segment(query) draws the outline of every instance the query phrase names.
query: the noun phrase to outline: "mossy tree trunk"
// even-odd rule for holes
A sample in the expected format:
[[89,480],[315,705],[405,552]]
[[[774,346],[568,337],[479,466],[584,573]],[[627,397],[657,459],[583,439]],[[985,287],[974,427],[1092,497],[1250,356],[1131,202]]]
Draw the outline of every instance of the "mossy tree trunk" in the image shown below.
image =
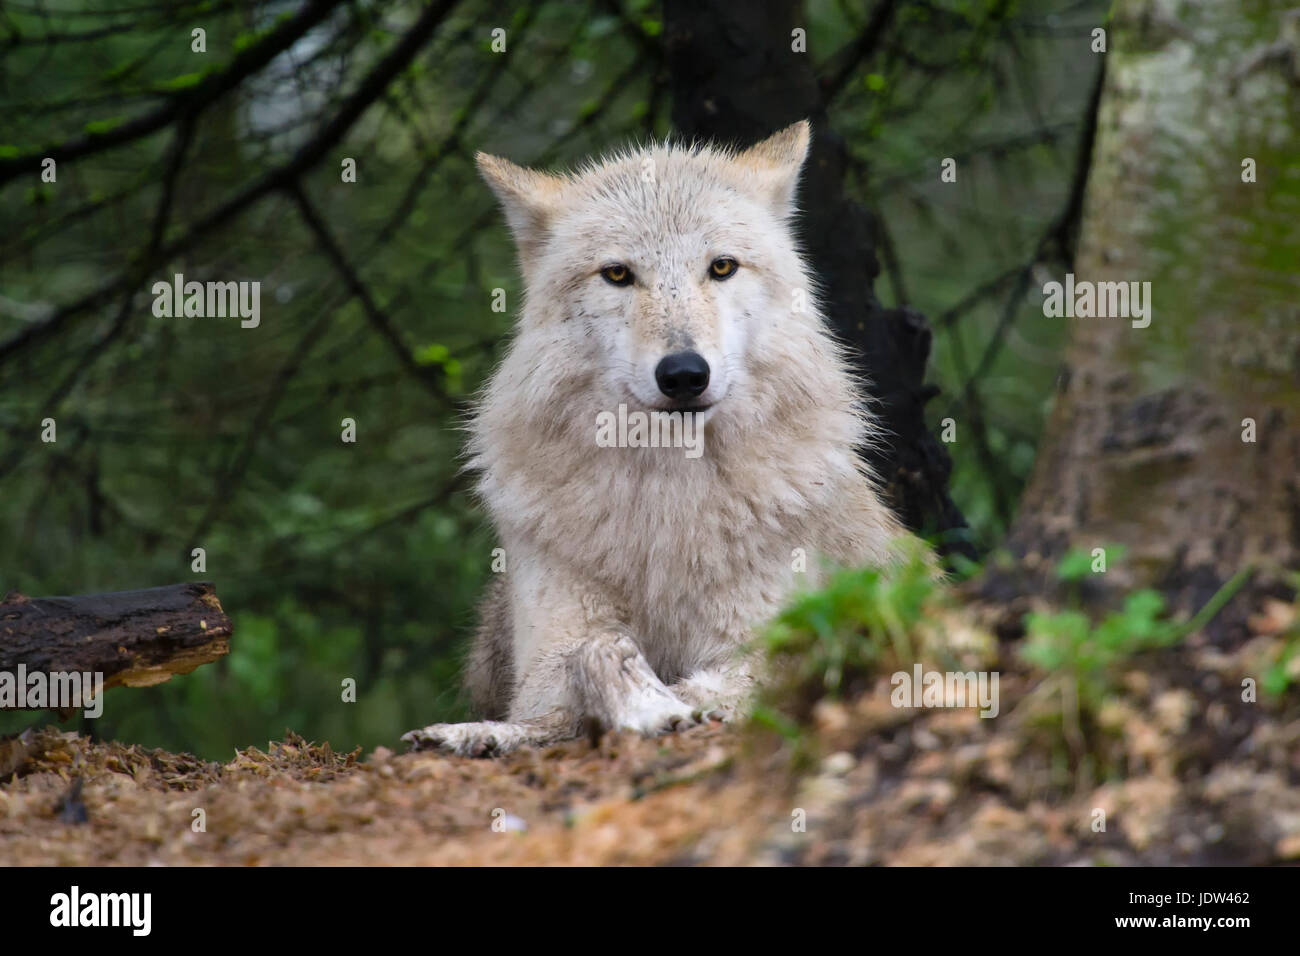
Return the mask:
[[[1071,323],[1071,343],[1056,405],[1011,537],[1013,550],[1041,569],[1068,548],[1126,545],[1127,557],[1105,575],[1109,585],[1159,587],[1183,608],[1201,604],[1236,569],[1257,565],[1252,591],[1284,589],[1284,569],[1300,567],[1300,12],[1287,12],[1292,0],[1181,0],[1119,0],[1108,38],[1106,74],[1075,274],[1076,281],[1150,281],[1152,321],[1143,329],[1122,318],[1043,318]],[[1243,182],[1243,163],[1253,159],[1256,182]],[[1234,614],[1227,614],[1219,629],[1234,628]],[[1237,601],[1236,623],[1247,602]]]

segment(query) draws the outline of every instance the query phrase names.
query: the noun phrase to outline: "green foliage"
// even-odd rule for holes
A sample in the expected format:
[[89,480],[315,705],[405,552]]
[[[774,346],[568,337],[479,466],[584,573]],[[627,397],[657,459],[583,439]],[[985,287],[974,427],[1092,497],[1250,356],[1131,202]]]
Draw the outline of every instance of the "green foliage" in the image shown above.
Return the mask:
[[1290,578],[1291,586],[1295,593],[1294,604],[1295,614],[1291,625],[1283,636],[1281,645],[1277,650],[1275,658],[1265,671],[1260,682],[1260,687],[1267,696],[1275,700],[1280,699],[1295,685],[1300,684],[1300,573],[1291,573]]
[[822,590],[800,596],[767,627],[762,639],[770,658],[793,661],[799,682],[817,685],[823,693],[833,696],[840,694],[847,675],[867,672],[888,655],[899,665],[912,662],[915,653],[910,634],[921,618],[923,608],[938,586],[923,555],[918,552],[895,566],[837,571]]
[[791,745],[796,763],[810,759],[809,743],[803,730],[817,701],[847,694],[883,668],[896,669],[911,663],[917,652],[916,631],[927,606],[941,589],[922,550],[918,549],[890,567],[841,570],[832,574],[822,589],[799,596],[763,630],[758,640],[759,650],[768,656],[776,679],[760,698],[752,716],[754,725],[777,732]]
[[[1119,609],[1105,614],[1096,622],[1078,606],[1078,588],[1069,591],[1077,606],[1049,612],[1033,612],[1025,616],[1026,637],[1019,651],[1022,659],[1045,673],[1043,679],[1026,699],[1026,710],[1032,719],[1049,730],[1054,743],[1063,743],[1077,760],[1090,767],[1097,759],[1104,763],[1104,749],[1098,741],[1098,715],[1108,699],[1117,694],[1124,665],[1143,653],[1171,647],[1207,623],[1247,581],[1253,569],[1246,568],[1224,584],[1203,608],[1187,622],[1168,618],[1165,598],[1154,590],[1142,589],[1126,595]],[[1085,551],[1071,551],[1058,562],[1056,577],[1077,585],[1091,570],[1091,555]],[[1124,549],[1113,545],[1105,549],[1111,562],[1122,556]]]
[[[1055,576],[1062,582],[1077,583],[1096,572],[1093,566],[1096,559],[1090,551],[1079,549],[1072,549],[1063,556],[1056,567]],[[1121,562],[1127,553],[1126,546],[1111,544],[1102,549],[1108,565]]]
[[1127,595],[1120,610],[1106,615],[1095,626],[1086,614],[1078,610],[1030,613],[1025,620],[1027,635],[1020,654],[1026,661],[1071,683],[1074,698],[1082,709],[1095,710],[1114,689],[1115,666],[1139,653],[1172,645],[1180,639],[1184,628],[1164,617],[1166,602],[1157,591],[1143,589]]
[[87,122],[84,127],[84,132],[89,135],[93,136],[106,134],[114,129],[124,123],[126,118],[122,116],[118,116],[107,119]]
[[445,345],[434,343],[415,350],[413,357],[417,364],[423,366],[436,366],[442,369],[444,386],[449,394],[458,394],[463,390],[462,373],[462,363],[451,355],[450,351]]
[[175,76],[161,84],[161,88],[170,91],[178,91],[191,88],[198,85],[205,77],[208,73],[201,71],[196,71]]
[[1300,665],[1300,633],[1296,633],[1283,646],[1277,660],[1267,668],[1263,676],[1260,685],[1266,695],[1274,699],[1283,697],[1292,686],[1300,682]]

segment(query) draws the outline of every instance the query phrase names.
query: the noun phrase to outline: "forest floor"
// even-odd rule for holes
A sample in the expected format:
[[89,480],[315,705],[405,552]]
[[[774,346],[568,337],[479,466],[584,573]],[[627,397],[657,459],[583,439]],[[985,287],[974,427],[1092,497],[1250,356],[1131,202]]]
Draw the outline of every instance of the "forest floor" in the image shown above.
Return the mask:
[[1126,668],[1101,720],[1106,745],[1084,761],[1047,744],[1017,708],[1044,679],[1016,662],[1003,641],[1002,716],[983,720],[974,709],[902,709],[891,706],[889,679],[880,677],[842,700],[815,704],[798,747],[809,759],[793,760],[791,740],[760,728],[708,725],[656,740],[612,734],[488,760],[386,750],[342,755],[291,734],[265,752],[250,747],[225,764],[86,738],[47,727],[0,744],[0,863],[21,865],[728,864],[1064,865],[1300,863],[1300,707],[1297,702],[1240,704],[1240,675],[1253,673],[1273,650],[1267,621],[1262,633],[1229,654],[1193,637],[1179,648],[1142,657]]

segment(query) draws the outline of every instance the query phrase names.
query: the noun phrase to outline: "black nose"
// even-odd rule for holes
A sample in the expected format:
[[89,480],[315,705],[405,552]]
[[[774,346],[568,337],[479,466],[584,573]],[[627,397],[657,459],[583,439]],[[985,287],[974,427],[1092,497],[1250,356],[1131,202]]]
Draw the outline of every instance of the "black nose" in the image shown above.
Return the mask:
[[709,383],[710,371],[708,364],[702,356],[693,351],[685,351],[666,356],[658,364],[655,371],[655,378],[661,392],[669,398],[677,400],[696,397],[705,391]]

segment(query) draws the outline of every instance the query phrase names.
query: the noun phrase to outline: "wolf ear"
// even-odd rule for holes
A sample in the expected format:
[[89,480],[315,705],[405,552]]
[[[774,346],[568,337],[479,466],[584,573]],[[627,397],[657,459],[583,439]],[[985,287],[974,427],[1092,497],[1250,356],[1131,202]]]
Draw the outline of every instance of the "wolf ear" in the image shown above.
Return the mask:
[[763,197],[770,202],[781,216],[792,214],[801,169],[809,149],[811,130],[808,120],[802,120],[781,130],[738,154],[735,161],[747,174]]
[[537,255],[546,237],[550,221],[558,206],[563,180],[558,177],[522,167],[502,158],[479,152],[475,158],[480,173],[499,199],[523,260],[527,264]]

